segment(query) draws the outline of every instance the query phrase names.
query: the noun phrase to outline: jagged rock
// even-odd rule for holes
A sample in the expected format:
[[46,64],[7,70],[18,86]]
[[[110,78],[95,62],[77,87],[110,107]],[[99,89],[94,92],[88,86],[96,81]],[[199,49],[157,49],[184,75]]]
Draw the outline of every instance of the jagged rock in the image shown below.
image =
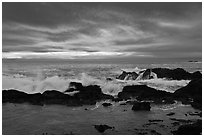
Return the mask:
[[133,105],[132,110],[134,111],[138,111],[142,110],[146,111],[150,111],[151,107],[150,108],[150,103],[148,102],[135,102]]
[[114,129],[114,127],[111,127],[107,125],[94,125],[95,128],[98,132],[102,133],[106,131],[104,130],[110,129]]
[[144,71],[139,72],[139,76],[138,76],[137,80],[141,80],[150,79],[156,78],[156,74],[151,71],[151,69],[147,69]]
[[123,71],[122,74],[117,77],[116,78],[116,79],[125,80],[136,80],[136,79],[138,76],[139,75],[135,72],[127,72]]

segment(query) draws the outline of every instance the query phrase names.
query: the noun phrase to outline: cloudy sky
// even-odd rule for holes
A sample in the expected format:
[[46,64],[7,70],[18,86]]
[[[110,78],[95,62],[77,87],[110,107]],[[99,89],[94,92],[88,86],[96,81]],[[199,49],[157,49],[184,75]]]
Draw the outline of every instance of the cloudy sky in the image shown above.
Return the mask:
[[126,59],[133,60],[137,59],[144,60],[181,60],[199,59],[202,55],[202,7],[201,3],[3,3],[2,12],[3,10],[2,19],[3,17],[2,26],[2,45],[3,58],[24,58],[28,59],[32,58],[71,59],[100,59],[109,60],[113,59],[118,60],[122,60]]

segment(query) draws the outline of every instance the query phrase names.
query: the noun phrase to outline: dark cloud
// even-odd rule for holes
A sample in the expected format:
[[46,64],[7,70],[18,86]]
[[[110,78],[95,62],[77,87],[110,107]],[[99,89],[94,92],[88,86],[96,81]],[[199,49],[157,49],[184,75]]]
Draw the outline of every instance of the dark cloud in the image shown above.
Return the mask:
[[[74,3],[67,2],[69,3],[42,3],[31,2],[27,3],[3,2],[2,7],[2,43],[3,45],[2,50],[4,56],[4,52],[10,52],[9,57],[11,57],[13,52],[18,52],[18,58],[20,53],[25,51],[38,53],[55,52],[59,52],[59,56],[64,56],[66,51],[71,57],[76,53],[78,57],[91,56],[97,56],[97,52],[101,58],[127,58],[136,58],[134,57],[145,58],[153,57],[162,58],[169,58],[174,57],[175,59],[179,58],[198,57],[202,54],[202,2],[192,3],[186,3],[182,2],[170,3],[163,2],[163,3],[154,2],[144,3],[132,3],[128,2],[116,3]],[[32,54],[32,57],[36,55],[39,54]],[[30,53],[26,53],[25,57]],[[46,58],[46,54],[42,56]],[[61,51],[64,53],[60,55]]]

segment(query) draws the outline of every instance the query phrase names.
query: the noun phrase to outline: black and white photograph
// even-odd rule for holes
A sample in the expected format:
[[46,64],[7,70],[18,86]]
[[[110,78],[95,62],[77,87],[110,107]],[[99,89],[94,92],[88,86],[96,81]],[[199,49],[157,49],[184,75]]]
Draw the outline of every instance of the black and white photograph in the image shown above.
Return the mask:
[[2,6],[2,135],[202,135],[202,2],[127,2],[123,1],[113,2],[42,2],[1,2]]

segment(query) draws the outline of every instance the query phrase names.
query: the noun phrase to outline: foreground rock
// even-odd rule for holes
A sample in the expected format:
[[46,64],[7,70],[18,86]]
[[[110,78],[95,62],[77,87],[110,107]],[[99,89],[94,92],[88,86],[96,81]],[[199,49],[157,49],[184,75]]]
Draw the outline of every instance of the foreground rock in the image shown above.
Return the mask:
[[125,86],[122,91],[118,93],[118,98],[128,100],[126,99],[134,98],[141,101],[148,100],[154,101],[156,103],[174,103],[174,101],[173,94],[165,91],[157,90],[153,88],[149,87],[145,85],[134,85],[130,86]]
[[110,129],[114,129],[114,127],[111,127],[107,125],[94,125],[95,128],[98,132],[102,133],[106,131],[104,130]]
[[140,111],[141,110],[146,111],[150,111],[151,107],[150,108],[150,103],[148,102],[135,102],[133,105],[132,110],[135,111]]
[[42,94],[39,93],[35,94],[28,94],[20,91],[14,90],[3,90],[2,95],[2,102],[4,103],[8,102],[13,103],[29,103],[35,105],[54,104],[58,104],[72,106],[76,106],[85,105],[83,104],[91,105],[96,104],[97,101],[109,99],[113,99],[113,97],[109,95],[105,94],[103,94],[99,86],[95,85],[85,86],[86,87],[83,86],[79,83],[75,83],[75,86],[77,87],[71,89],[72,91],[76,90],[80,91],[71,96],[55,90],[47,91],[46,91]]
[[201,135],[202,133],[202,121],[201,120],[197,120],[196,122],[192,124],[188,124],[180,126],[177,130],[172,132],[174,135]]
[[184,103],[187,104],[191,104],[192,106],[193,107],[201,110],[202,108],[202,79],[195,79],[195,80],[190,81],[188,85],[179,89],[174,92],[174,96],[179,99]]

